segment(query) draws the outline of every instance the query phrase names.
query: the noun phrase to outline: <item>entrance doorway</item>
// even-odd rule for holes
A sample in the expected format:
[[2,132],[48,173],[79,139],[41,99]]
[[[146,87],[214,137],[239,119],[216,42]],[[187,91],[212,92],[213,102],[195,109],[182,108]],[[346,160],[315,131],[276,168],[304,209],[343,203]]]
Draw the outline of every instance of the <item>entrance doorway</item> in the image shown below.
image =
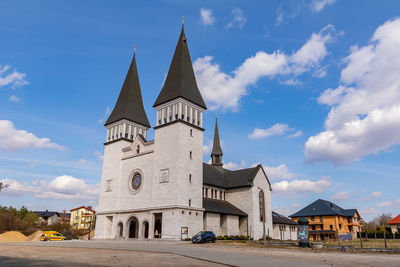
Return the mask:
[[130,220],[129,227],[129,238],[138,238],[138,232],[139,226],[138,221],[136,217],[132,217]]
[[144,236],[143,234],[144,238],[149,238],[149,223],[146,221],[143,222]]
[[154,213],[154,238],[161,238],[162,234],[162,213]]

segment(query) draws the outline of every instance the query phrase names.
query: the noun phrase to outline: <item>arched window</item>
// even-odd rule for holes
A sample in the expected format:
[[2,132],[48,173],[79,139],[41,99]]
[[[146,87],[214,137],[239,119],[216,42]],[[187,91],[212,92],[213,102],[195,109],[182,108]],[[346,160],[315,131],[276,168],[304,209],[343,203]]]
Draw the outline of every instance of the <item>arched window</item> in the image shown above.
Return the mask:
[[259,199],[260,215],[260,221],[263,221],[264,220],[265,208],[264,192],[262,191],[260,191],[259,194]]

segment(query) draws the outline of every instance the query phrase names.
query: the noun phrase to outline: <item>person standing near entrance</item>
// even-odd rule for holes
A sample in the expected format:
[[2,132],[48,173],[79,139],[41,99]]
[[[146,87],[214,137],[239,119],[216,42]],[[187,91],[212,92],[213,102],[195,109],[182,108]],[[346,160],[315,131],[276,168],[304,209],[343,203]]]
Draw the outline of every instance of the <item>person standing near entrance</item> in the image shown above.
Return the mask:
[[156,228],[154,235],[155,238],[159,238],[159,234],[157,229]]

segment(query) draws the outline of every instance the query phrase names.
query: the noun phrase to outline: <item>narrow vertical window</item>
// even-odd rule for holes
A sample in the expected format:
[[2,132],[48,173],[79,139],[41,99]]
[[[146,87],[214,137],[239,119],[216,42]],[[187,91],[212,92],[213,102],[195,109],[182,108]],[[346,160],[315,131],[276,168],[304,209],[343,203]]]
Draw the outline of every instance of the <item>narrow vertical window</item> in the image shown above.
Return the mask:
[[189,199],[189,207],[191,207],[191,199]]
[[190,151],[190,159],[192,159],[192,151]]
[[136,151],[137,154],[140,153],[140,146],[138,144]]
[[190,129],[190,136],[193,137],[193,131],[194,130]]
[[208,188],[206,188],[205,191],[205,197],[209,198],[208,197]]
[[189,174],[189,181],[191,184],[192,180],[192,176],[193,175]]
[[261,191],[259,193],[259,199],[260,215],[260,221],[263,221],[264,219],[265,210],[264,193],[265,192]]

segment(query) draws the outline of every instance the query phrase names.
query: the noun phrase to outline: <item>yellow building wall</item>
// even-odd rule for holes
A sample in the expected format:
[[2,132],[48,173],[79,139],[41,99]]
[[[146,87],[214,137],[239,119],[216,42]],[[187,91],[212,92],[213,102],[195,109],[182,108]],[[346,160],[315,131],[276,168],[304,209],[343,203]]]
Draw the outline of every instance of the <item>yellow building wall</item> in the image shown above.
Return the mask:
[[76,210],[71,211],[71,218],[70,222],[71,226],[75,228],[76,229],[89,229],[89,228],[92,223],[92,228],[94,227],[95,217],[95,213],[85,208],[81,208]]

